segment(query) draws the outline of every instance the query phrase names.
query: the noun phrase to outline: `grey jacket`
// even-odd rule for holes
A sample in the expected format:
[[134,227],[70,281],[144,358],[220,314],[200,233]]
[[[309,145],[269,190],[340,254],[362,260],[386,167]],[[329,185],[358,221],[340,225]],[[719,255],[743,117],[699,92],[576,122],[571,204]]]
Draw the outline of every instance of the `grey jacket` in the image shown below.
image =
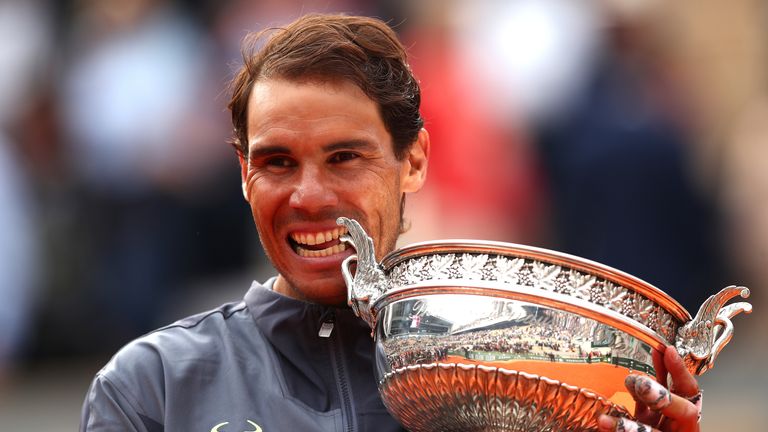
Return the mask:
[[[399,431],[403,430],[386,411],[376,389],[372,358],[374,350],[369,328],[347,308],[329,308],[288,298],[272,292],[270,279],[267,287],[254,283],[242,302],[223,305],[218,309],[184,319],[139,338],[122,348],[95,377],[84,403],[80,431],[260,431]],[[323,323],[334,326],[329,337],[320,337],[318,333]]]

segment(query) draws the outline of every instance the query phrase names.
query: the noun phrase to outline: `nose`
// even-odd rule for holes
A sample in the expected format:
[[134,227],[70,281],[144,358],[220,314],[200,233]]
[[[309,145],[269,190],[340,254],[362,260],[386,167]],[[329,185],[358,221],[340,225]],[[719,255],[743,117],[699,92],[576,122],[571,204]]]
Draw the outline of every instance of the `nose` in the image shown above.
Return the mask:
[[334,188],[330,181],[324,176],[321,169],[310,165],[306,165],[299,171],[297,181],[290,197],[290,206],[295,209],[304,211],[310,213],[314,213],[324,209],[338,205],[338,197]]

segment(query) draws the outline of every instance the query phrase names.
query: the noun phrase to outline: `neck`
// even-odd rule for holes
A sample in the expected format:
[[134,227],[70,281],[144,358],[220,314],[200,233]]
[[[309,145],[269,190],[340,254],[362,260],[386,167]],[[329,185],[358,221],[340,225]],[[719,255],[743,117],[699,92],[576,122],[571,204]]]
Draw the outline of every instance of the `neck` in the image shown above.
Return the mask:
[[299,289],[281,274],[279,274],[273,286],[273,291],[285,296],[306,302],[328,306],[342,307],[346,305],[346,295],[338,296],[314,297],[307,296],[303,290]]

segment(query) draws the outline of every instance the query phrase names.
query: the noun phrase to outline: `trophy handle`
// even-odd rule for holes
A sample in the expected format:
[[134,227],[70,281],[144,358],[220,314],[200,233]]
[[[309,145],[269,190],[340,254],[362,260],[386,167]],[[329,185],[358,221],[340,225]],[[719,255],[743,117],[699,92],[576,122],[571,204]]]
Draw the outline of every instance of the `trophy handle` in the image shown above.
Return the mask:
[[[373,241],[356,220],[343,217],[339,217],[336,224],[345,226],[349,233],[341,237],[341,241],[348,243],[356,249],[356,254],[348,257],[342,262],[342,274],[348,291],[348,303],[357,316],[366,321],[373,330],[376,318],[371,306],[379,297],[387,291],[388,283],[382,268],[376,260]],[[351,268],[352,264],[356,264],[355,273],[353,277]]]
[[713,367],[714,361],[720,352],[731,339],[733,335],[733,325],[730,319],[742,312],[751,313],[752,305],[746,302],[741,302],[725,305],[729,300],[737,296],[748,298],[750,294],[749,288],[731,285],[725,288],[718,293],[710,297],[703,303],[695,317],[679,329],[676,339],[676,347],[689,371],[696,375],[701,375]]

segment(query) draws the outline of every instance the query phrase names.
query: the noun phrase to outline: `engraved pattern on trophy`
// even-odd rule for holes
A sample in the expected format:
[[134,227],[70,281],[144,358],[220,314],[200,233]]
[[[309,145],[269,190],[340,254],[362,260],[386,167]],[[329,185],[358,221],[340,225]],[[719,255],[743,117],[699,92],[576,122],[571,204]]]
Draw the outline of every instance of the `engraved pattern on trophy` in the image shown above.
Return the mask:
[[[397,406],[399,417],[413,432],[428,431],[462,431],[473,430],[493,432],[526,431],[534,432],[545,431],[596,431],[594,413],[628,416],[628,412],[612,404],[597,394],[542,377],[522,372],[482,366],[464,365],[428,364],[405,368],[397,379],[385,379],[382,386],[382,393],[389,408]],[[451,406],[435,406],[435,400],[450,400]],[[487,393],[489,397],[477,397]]]
[[466,253],[460,254],[447,253],[413,258],[396,265],[389,274],[390,284],[394,287],[408,286],[427,281],[435,283],[443,281],[454,284],[463,279],[481,281],[496,281],[512,285],[535,288],[575,297],[612,310],[630,318],[648,327],[669,343],[674,343],[678,325],[674,317],[641,295],[614,283],[592,275],[559,266],[529,259],[512,258],[496,255]]

